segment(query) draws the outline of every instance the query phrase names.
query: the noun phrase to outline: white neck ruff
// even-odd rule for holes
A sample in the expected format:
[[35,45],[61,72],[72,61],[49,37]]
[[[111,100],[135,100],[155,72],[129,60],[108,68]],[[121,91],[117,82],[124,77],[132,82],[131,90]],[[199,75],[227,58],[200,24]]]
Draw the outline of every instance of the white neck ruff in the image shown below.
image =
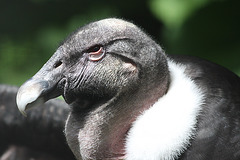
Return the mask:
[[170,75],[171,82],[167,94],[162,97],[149,109],[143,112],[137,119],[133,124],[130,130],[126,140],[126,160],[172,160],[176,158],[185,151],[185,150],[190,144],[190,140],[195,134],[196,130],[197,118],[201,109],[201,106],[203,102],[203,95],[201,91],[193,81],[188,77],[184,74],[185,66],[169,61],[168,63],[169,67]]

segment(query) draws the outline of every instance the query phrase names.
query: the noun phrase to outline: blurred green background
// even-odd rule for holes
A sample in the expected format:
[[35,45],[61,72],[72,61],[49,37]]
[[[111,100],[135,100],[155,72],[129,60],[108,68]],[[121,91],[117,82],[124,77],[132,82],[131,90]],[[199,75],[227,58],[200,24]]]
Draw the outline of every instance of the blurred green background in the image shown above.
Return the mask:
[[198,56],[222,65],[240,75],[240,13],[239,9],[240,5],[240,0],[122,0],[118,1],[114,0],[92,0],[88,1],[80,0],[0,0],[0,83],[19,85],[36,73],[55,51],[59,44],[68,34],[76,29],[80,26],[92,21],[104,18],[111,17],[123,18],[131,21],[138,25],[153,37],[164,49],[169,54],[182,54]]

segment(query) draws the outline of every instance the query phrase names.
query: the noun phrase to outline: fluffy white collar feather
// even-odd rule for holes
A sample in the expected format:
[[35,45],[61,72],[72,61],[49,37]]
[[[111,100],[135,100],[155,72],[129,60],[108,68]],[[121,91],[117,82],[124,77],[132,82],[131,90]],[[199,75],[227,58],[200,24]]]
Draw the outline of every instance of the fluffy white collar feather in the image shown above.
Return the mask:
[[160,98],[151,108],[147,110],[139,116],[135,122],[130,130],[126,140],[126,160],[173,160],[177,157],[182,153],[183,153],[190,143],[190,139],[195,135],[197,119],[203,102],[203,95],[201,91],[191,79],[184,74],[185,66],[169,61],[169,66],[171,81],[167,94]]

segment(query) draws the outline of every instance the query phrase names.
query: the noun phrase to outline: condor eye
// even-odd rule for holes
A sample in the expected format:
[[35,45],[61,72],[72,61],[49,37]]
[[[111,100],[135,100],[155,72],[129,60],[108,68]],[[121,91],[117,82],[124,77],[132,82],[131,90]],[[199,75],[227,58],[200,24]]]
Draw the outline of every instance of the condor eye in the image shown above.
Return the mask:
[[101,58],[102,60],[102,58],[105,54],[105,52],[102,46],[96,46],[90,49],[89,50],[89,60],[94,61],[99,61]]

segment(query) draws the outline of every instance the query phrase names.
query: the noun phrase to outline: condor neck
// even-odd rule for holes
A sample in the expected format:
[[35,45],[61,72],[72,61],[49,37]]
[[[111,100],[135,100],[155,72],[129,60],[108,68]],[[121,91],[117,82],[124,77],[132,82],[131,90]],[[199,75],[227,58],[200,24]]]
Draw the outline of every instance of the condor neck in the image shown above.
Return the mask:
[[[101,104],[100,106],[94,107],[90,111],[88,110],[76,113],[72,112],[68,119],[66,127],[66,131],[70,132],[65,134],[69,143],[67,144],[74,144],[70,147],[76,156],[77,157],[83,157],[83,159],[124,159],[125,155],[125,143],[126,137],[133,123],[141,113],[148,109],[162,96],[166,93],[168,84],[168,78],[167,80],[157,83],[155,81],[155,85],[149,83],[149,85],[144,85],[144,87],[142,82],[135,88],[130,89],[118,94],[114,97],[105,103]],[[77,123],[78,128],[73,128],[73,125],[69,125],[67,124]],[[71,136],[75,134],[79,135],[77,139]]]

